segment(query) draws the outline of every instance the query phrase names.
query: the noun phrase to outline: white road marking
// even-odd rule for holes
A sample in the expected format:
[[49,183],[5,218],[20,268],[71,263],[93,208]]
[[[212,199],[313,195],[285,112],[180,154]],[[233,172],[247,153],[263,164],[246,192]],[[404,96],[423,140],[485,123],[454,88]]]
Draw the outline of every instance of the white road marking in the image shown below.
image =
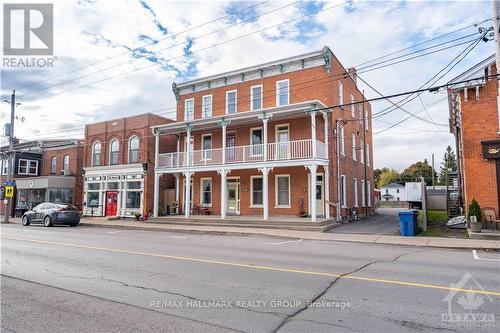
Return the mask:
[[262,244],[271,245],[281,245],[290,243],[299,242],[303,241],[303,239],[298,239],[300,240],[295,240],[279,242],[262,242]]
[[487,261],[499,261],[500,263],[500,259],[486,258],[479,258],[478,253],[477,255],[477,250],[472,250],[472,252],[474,259],[478,260]]

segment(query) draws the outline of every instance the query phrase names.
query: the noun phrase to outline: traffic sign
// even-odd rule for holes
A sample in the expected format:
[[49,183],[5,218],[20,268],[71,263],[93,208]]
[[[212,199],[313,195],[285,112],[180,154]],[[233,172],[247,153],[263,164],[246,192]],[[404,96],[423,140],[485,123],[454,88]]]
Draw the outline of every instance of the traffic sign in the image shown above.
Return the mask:
[[5,198],[12,198],[14,195],[14,186],[11,186],[9,185],[4,187],[5,191]]

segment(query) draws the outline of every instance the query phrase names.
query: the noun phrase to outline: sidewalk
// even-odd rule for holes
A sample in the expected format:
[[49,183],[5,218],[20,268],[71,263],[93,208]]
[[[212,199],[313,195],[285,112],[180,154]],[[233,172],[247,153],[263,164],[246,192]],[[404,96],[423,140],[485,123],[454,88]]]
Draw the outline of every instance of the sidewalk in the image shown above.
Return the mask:
[[[409,237],[382,235],[350,234],[323,233],[311,231],[301,231],[272,229],[231,227],[217,226],[197,226],[160,224],[144,222],[140,222],[132,220],[109,220],[101,218],[95,218],[91,219],[82,219],[79,225],[89,227],[99,227],[138,230],[171,232],[200,234],[221,235],[244,236],[260,236],[311,240],[330,241],[344,241],[351,242],[417,246],[458,249],[500,249],[500,241],[492,240],[463,239],[434,237]],[[20,223],[20,218],[13,218],[10,223]]]

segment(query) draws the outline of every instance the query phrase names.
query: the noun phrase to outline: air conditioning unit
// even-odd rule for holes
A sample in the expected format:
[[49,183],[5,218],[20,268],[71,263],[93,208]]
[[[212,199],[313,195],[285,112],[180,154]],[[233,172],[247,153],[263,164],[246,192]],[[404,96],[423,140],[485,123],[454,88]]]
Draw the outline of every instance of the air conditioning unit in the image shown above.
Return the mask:
[[61,170],[60,174],[62,175],[60,176],[66,176],[70,175],[70,172],[67,170]]

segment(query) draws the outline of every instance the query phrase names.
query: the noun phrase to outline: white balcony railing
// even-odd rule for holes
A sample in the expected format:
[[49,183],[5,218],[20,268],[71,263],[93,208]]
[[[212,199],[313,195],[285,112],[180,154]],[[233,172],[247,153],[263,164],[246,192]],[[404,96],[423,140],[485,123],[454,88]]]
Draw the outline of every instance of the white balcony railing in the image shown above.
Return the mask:
[[[158,168],[168,168],[191,167],[230,164],[242,164],[266,161],[296,160],[313,158],[313,140],[307,139],[286,142],[270,143],[266,146],[262,144],[254,145],[227,147],[225,153],[225,164],[223,160],[222,148],[192,151],[189,155],[189,160],[186,152],[167,153],[158,155]],[[326,147],[325,143],[316,140],[316,158],[326,158]]]

